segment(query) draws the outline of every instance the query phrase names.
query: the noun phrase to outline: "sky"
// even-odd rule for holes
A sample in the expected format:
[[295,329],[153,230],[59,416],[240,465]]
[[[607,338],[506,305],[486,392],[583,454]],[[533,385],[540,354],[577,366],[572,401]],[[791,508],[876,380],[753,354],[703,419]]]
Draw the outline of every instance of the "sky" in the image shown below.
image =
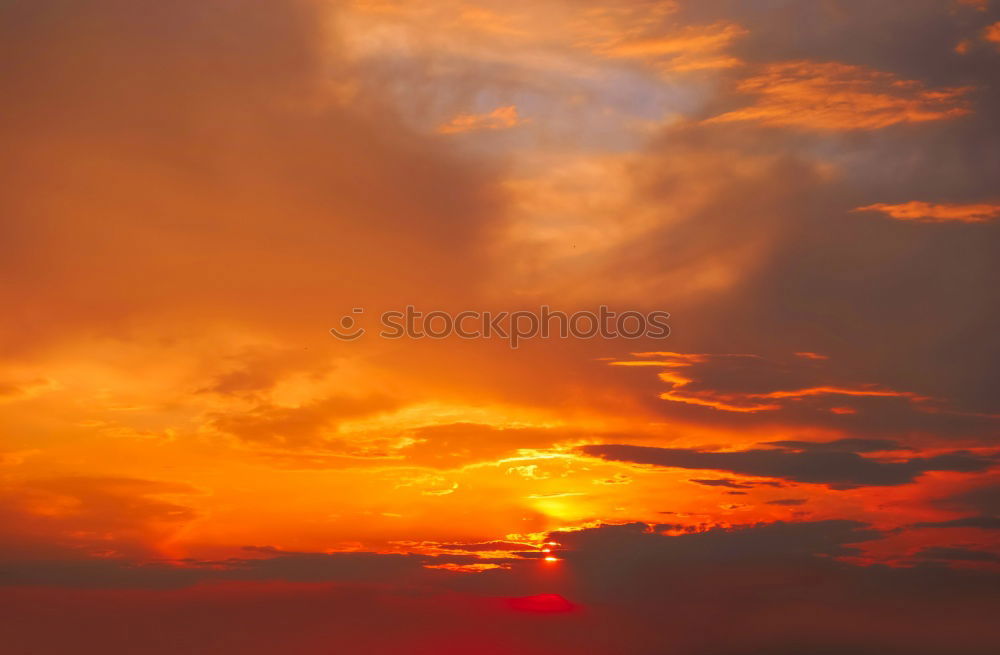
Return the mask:
[[[6,653],[319,655],[324,653],[684,655],[989,655],[1000,639],[1000,302],[1000,2],[993,0],[183,0],[3,0],[0,5],[2,175],[0,245],[0,629]],[[561,338],[381,338],[377,317],[409,307],[440,312],[669,312],[669,336]],[[338,339],[329,330],[349,324],[366,329],[360,339]]]

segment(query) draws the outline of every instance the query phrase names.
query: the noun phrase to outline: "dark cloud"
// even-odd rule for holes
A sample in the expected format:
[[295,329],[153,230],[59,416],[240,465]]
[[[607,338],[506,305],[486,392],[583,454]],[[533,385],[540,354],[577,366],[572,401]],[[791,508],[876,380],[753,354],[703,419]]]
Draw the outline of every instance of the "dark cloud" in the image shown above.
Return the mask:
[[910,527],[919,528],[974,528],[990,530],[995,530],[1000,529],[1000,517],[988,516],[972,516],[948,520],[929,522],[920,522],[912,524]]
[[951,547],[935,546],[923,549],[914,556],[918,559],[950,561],[959,562],[971,562],[1000,563],[1000,554],[992,552],[962,547]]
[[996,465],[996,455],[979,455],[965,450],[931,456],[894,460],[868,458],[854,452],[814,450],[762,449],[728,452],[713,452],[691,449],[665,448],[625,445],[588,445],[580,447],[580,452],[607,460],[676,468],[725,471],[745,475],[776,478],[797,482],[823,484],[835,489],[845,489],[863,486],[890,486],[910,483],[927,471],[947,471],[971,473],[984,471]]
[[944,498],[934,499],[933,504],[942,508],[957,511],[975,512],[986,515],[1000,515],[1000,484],[992,483],[983,485],[978,485]]
[[[166,653],[192,651],[211,640],[213,652],[272,653],[279,638],[282,652],[305,655],[333,642],[358,652],[382,653],[387,640],[405,640],[407,652],[465,652],[488,637],[501,627],[532,643],[516,652],[599,655],[610,652],[651,655],[667,650],[684,655],[748,655],[752,653],[903,653],[922,655],[988,655],[995,642],[995,612],[1000,606],[995,575],[981,572],[974,574],[940,565],[896,569],[853,565],[839,559],[883,535],[858,521],[829,521],[759,524],[666,536],[660,530],[675,528],[637,523],[551,533],[560,561],[486,560],[510,563],[510,568],[467,574],[427,566],[473,562],[474,556],[393,555],[369,553],[285,553],[271,548],[255,549],[260,558],[136,565],[120,561],[4,563],[2,580],[19,586],[0,588],[5,619],[16,620],[6,642],[15,652],[64,653],[63,640],[106,624],[129,625],[129,636],[117,629],[102,631],[105,643],[127,643],[118,652]],[[510,610],[513,596],[518,612],[557,605],[574,611],[523,624],[497,608]],[[64,608],[60,630],[37,631],[38,608]],[[927,562],[959,562],[955,552],[929,551]],[[239,630],[219,627],[229,617],[241,617]],[[462,626],[475,626],[480,637],[460,637]],[[258,581],[266,581],[274,600],[263,600]],[[213,625],[194,630],[205,615]],[[236,637],[250,633],[256,638],[245,643]],[[117,587],[112,593],[86,587]],[[174,606],[189,610],[174,616]]]
[[805,504],[809,501],[806,499],[779,499],[768,501],[764,504],[782,506],[800,506]]
[[711,486],[724,487],[734,489],[749,489],[754,487],[754,485],[733,481],[735,480],[723,479],[692,479],[689,481],[706,486]]
[[[1000,111],[1000,93],[994,81],[998,54],[987,47],[962,55],[954,48],[1000,18],[996,2],[985,11],[964,10],[955,2],[922,0],[904,6],[886,2],[873,9],[864,1],[751,3],[722,0],[681,4],[675,19],[700,24],[729,20],[748,31],[727,50],[747,65],[730,69],[718,93],[706,102],[698,118],[716,116],[748,105],[738,86],[790,61],[819,68],[831,64],[881,72],[924,88],[967,88],[967,115],[849,135],[742,124],[673,124],[650,144],[647,166],[641,168],[645,206],[664,207],[665,221],[624,248],[615,279],[635,271],[657,283],[647,294],[658,294],[689,327],[674,330],[672,349],[690,352],[755,353],[771,357],[792,351],[821,353],[829,358],[823,378],[879,385],[941,400],[957,413],[921,413],[900,398],[857,398],[845,403],[855,413],[836,414],[815,399],[789,404],[780,411],[785,424],[819,424],[855,435],[911,439],[915,434],[988,443],[999,408],[994,390],[1000,385],[996,366],[1000,312],[990,296],[998,284],[996,224],[926,224],[892,221],[851,211],[856,207],[918,201],[967,205],[994,202],[1000,167],[1000,135],[994,118]],[[678,271],[695,278],[699,262],[738,261],[738,273],[688,301]],[[715,423],[764,424],[779,417],[764,412],[736,415],[676,405],[662,411]],[[696,188],[712,199],[675,218],[670,211]],[[760,381],[743,386],[742,393],[765,385],[781,372],[765,370]],[[824,116],[844,110],[834,102]],[[877,101],[861,110],[885,108]]]
[[641,554],[653,558],[662,564],[672,561],[690,563],[702,561],[744,562],[788,558],[809,558],[842,556],[858,552],[852,545],[881,538],[882,534],[861,522],[846,520],[828,520],[811,522],[777,522],[727,528],[713,528],[702,532],[672,536],[662,535],[651,531],[648,525],[641,523],[610,525],[549,535],[560,544],[559,555],[569,560],[586,561],[600,553],[617,549],[630,554],[629,560],[619,560],[620,566],[641,569],[643,563],[634,559]]
[[249,558],[230,558],[218,561],[189,559],[178,562],[140,562],[118,558],[106,559],[27,560],[5,563],[0,570],[0,585],[53,585],[87,588],[128,587],[139,588],[175,588],[203,582],[242,581],[327,582],[376,584],[392,583],[401,587],[432,584],[447,577],[448,572],[426,567],[494,562],[474,555],[447,555],[397,554],[368,552],[308,553],[286,552],[265,547],[252,550],[262,556]]
[[[140,562],[120,558],[43,560],[6,560],[0,575],[4,585],[63,585],[83,587],[119,586],[156,587],[182,586],[201,581],[260,581],[374,583],[393,581],[401,585],[447,585],[454,575],[434,567],[444,565],[499,564],[514,567],[466,577],[472,587],[487,592],[525,582],[536,562],[547,554],[515,541],[474,544],[446,544],[441,547],[470,551],[470,554],[433,555],[414,553],[339,552],[335,553],[288,552],[269,546],[244,548],[255,557],[208,560],[187,559],[180,562]],[[559,557],[580,570],[575,572],[581,576],[602,575],[599,558],[614,550],[629,556],[619,564],[633,569],[641,566],[643,558],[673,567],[715,562],[728,564],[836,557],[857,553],[852,545],[881,538],[881,533],[857,521],[832,520],[803,523],[780,522],[692,532],[684,526],[631,523],[548,534]],[[508,550],[511,556],[498,559],[480,558],[473,551]],[[683,529],[685,534],[667,537],[657,531]]]
[[791,450],[814,452],[850,452],[861,453],[889,451],[914,450],[897,441],[880,439],[844,438],[826,442],[800,441],[791,440],[764,442],[763,445],[769,445]]
[[[626,369],[635,367],[658,372],[659,389],[654,383],[646,386],[663,400],[659,410],[676,418],[713,424],[735,429],[741,426],[810,427],[822,426],[850,436],[824,445],[788,439],[788,447],[820,448],[858,452],[895,451],[913,449],[911,442],[919,434],[923,440],[961,439],[970,444],[984,444],[983,433],[995,428],[998,415],[969,412],[948,400],[919,394],[909,386],[897,388],[870,383],[879,376],[859,377],[859,372],[834,359],[790,355],[787,351],[773,356],[670,352],[642,352],[611,364]],[[752,348],[764,351],[773,350],[773,346],[755,342]],[[755,338],[751,327],[740,337]]]
[[450,550],[459,550],[473,552],[502,551],[514,551],[512,552],[524,551],[532,547],[530,544],[506,541],[490,541],[492,542],[472,543],[447,543],[437,544],[438,547]]

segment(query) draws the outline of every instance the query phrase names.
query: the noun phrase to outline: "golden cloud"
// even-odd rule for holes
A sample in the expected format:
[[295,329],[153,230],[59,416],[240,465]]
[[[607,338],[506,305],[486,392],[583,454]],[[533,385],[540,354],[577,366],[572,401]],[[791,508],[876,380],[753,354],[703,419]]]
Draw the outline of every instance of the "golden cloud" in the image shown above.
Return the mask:
[[966,86],[930,90],[920,81],[902,79],[893,74],[864,67],[835,62],[802,61],[769,63],[760,72],[741,81],[736,88],[741,93],[757,97],[754,104],[710,118],[707,123],[752,122],[773,126],[833,131],[878,129],[899,124],[945,120],[968,114],[970,110],[964,98],[969,90]]

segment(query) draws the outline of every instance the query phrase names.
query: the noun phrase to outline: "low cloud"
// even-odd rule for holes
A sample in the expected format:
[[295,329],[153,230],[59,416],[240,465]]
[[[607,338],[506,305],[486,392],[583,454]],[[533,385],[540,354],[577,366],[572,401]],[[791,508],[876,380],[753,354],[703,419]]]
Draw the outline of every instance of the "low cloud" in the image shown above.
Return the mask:
[[911,483],[924,473],[932,471],[975,473],[987,470],[997,464],[997,455],[983,455],[965,451],[957,451],[924,457],[914,457],[903,459],[882,459],[863,456],[856,452],[793,449],[789,448],[762,448],[739,451],[719,452],[691,449],[608,444],[583,446],[578,449],[581,453],[606,460],[671,468],[724,471],[744,475],[773,478],[803,483],[822,484],[834,489],[847,489],[865,486],[891,486]]

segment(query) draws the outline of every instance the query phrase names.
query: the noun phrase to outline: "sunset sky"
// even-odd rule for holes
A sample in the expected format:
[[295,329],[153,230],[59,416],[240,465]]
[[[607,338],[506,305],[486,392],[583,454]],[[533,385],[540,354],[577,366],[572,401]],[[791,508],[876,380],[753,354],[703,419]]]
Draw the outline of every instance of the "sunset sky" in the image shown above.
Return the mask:
[[[0,215],[0,651],[6,654],[435,655],[994,655],[1000,639],[1000,37],[1000,1],[986,0],[1,0],[3,180]],[[669,338],[527,338],[516,348],[499,338],[381,339],[377,317],[409,306],[436,311],[669,311]],[[367,333],[351,342],[330,334],[349,315]]]

